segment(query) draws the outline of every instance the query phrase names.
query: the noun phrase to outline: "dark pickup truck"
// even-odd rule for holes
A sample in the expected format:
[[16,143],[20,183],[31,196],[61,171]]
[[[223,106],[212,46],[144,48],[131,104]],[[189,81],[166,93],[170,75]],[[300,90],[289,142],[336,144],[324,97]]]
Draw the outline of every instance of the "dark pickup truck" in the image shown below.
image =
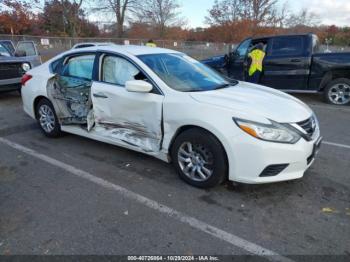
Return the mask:
[[260,84],[288,92],[310,93],[323,92],[325,101],[332,104],[341,105],[350,104],[350,53],[322,53],[320,50],[318,37],[313,34],[305,34],[303,35],[286,35],[257,38],[249,38],[240,43],[234,51],[228,55],[215,57],[201,61],[204,63],[225,74],[229,77],[239,80],[245,80],[247,75],[248,63],[248,52],[257,44],[262,42],[265,46],[266,55],[263,63],[263,73],[261,79]]
[[21,86],[21,79],[23,75],[29,70],[36,66],[41,65],[41,59],[38,53],[35,43],[31,41],[19,41],[16,49],[11,40],[0,40],[0,93],[15,90],[20,90]]

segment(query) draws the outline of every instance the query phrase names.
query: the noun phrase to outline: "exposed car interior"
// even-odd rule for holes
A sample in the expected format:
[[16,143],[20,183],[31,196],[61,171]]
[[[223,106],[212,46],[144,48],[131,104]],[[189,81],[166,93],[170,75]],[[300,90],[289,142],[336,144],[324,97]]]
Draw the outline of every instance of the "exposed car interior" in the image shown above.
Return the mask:
[[[52,100],[58,116],[62,125],[82,125],[87,126],[89,132],[93,125],[93,106],[91,96],[91,91],[93,68],[96,54],[83,54],[65,58],[61,65],[57,62],[53,62],[52,67],[57,73],[55,77],[49,80],[47,87],[49,96]],[[117,56],[107,55],[101,56],[101,72],[100,81],[108,83],[118,86],[124,87],[126,82],[130,80],[146,80],[145,75],[129,62],[123,58]]]
[[58,74],[48,82],[48,91],[49,97],[53,98],[52,100],[57,111],[58,117],[63,124],[86,124],[88,114],[92,107],[90,92],[92,81],[93,64],[95,58],[95,54],[86,54],[88,55],[83,55],[71,57],[64,60],[62,65],[59,70]]

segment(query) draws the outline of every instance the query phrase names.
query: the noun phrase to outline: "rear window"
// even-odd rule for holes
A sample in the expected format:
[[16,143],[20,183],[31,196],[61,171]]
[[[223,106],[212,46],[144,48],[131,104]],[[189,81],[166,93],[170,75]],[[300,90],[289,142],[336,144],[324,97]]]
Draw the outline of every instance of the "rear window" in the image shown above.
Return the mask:
[[293,55],[301,55],[303,52],[303,38],[301,37],[285,37],[281,38],[277,38],[273,39],[271,51],[271,55],[280,56],[284,56],[284,55],[288,56]]

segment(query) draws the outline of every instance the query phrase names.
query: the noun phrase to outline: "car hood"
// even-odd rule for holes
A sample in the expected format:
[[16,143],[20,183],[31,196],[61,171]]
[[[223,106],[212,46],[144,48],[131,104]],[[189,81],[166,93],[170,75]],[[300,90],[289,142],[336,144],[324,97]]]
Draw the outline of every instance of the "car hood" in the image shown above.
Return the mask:
[[201,103],[209,104],[233,110],[233,117],[235,116],[234,112],[258,116],[282,123],[296,123],[307,119],[312,115],[312,111],[309,107],[299,100],[289,95],[271,88],[243,82],[240,82],[236,85],[228,88],[203,92],[194,92],[190,94],[192,98]]
[[4,63],[11,62],[29,62],[34,61],[39,59],[39,56],[30,56],[24,57],[8,56],[0,56],[0,62]]

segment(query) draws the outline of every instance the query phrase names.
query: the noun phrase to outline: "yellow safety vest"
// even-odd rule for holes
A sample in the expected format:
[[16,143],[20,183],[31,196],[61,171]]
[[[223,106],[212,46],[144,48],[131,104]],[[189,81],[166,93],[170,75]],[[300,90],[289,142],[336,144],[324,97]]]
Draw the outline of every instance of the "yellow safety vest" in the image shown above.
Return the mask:
[[251,76],[257,71],[258,71],[262,72],[263,66],[263,60],[265,56],[265,52],[261,50],[257,49],[254,50],[248,54],[248,58],[249,56],[252,60],[251,67],[250,65],[249,72],[249,76]]
[[156,44],[154,43],[146,43],[146,46],[149,47],[156,47]]

